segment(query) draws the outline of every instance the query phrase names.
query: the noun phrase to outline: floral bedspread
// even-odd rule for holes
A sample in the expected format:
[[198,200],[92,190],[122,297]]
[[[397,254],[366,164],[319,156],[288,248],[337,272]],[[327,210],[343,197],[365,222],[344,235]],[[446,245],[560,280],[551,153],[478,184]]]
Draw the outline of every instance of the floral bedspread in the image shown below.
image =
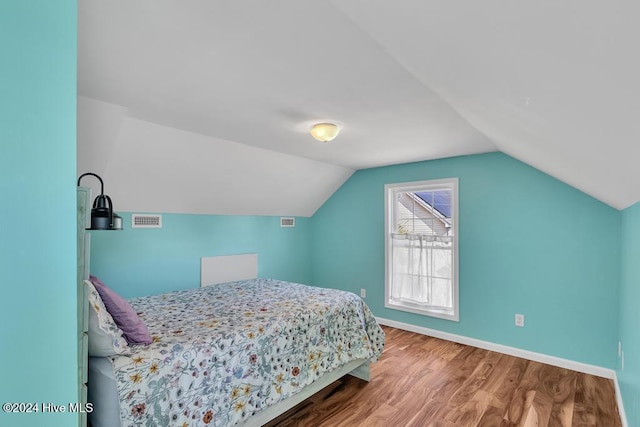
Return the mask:
[[147,346],[132,346],[133,354],[114,356],[113,363],[119,392],[122,426],[229,426],[243,421],[260,410],[292,395],[321,375],[355,359],[378,360],[384,345],[384,333],[363,301],[353,293],[267,279],[255,279],[129,300],[148,327],[154,342]]

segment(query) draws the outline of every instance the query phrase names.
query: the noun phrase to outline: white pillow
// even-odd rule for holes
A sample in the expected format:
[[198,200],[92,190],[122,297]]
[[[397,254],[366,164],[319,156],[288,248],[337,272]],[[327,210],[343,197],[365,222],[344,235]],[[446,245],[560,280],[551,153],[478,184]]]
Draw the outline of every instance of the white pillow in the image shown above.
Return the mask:
[[116,324],[114,320],[107,310],[96,289],[90,281],[85,280],[85,294],[88,300],[89,310],[89,315],[88,344],[90,356],[111,356],[126,353],[129,344],[123,336],[123,332]]

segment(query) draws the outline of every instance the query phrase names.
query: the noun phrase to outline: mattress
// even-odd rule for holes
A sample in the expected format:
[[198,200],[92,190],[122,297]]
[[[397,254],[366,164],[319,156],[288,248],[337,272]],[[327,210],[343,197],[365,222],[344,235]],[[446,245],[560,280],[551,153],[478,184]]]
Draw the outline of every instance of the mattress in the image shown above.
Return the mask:
[[91,416],[94,427],[117,426],[112,419],[102,424],[97,418],[107,412],[113,414],[116,400],[119,415],[115,416],[123,427],[144,425],[226,426],[242,423],[255,414],[293,396],[322,376],[356,360],[376,361],[380,357],[384,344],[384,333],[361,298],[349,292],[315,287],[269,279],[254,279],[128,300],[147,326],[153,338],[153,344],[131,346],[131,354],[110,357],[96,363],[93,357],[90,363],[89,388],[96,411]]

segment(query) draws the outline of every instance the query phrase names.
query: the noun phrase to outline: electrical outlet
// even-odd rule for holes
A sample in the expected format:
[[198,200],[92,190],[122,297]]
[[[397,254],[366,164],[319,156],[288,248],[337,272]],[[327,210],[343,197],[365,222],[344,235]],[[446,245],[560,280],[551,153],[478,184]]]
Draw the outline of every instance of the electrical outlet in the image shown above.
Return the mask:
[[365,288],[361,288],[360,293],[360,295],[362,298],[366,298],[366,290]]
[[515,325],[519,327],[524,327],[525,323],[525,316],[521,314],[515,314]]
[[622,352],[622,344],[620,340],[618,343],[618,356],[620,359]]

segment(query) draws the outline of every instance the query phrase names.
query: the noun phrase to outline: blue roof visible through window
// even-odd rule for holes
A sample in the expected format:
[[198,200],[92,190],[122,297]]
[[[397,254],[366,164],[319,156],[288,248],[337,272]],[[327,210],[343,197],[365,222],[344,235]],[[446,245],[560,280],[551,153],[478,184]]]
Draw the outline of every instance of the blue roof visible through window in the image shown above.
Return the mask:
[[436,210],[446,218],[451,218],[451,191],[447,190],[439,190],[435,191],[416,192],[415,194],[426,203]]

